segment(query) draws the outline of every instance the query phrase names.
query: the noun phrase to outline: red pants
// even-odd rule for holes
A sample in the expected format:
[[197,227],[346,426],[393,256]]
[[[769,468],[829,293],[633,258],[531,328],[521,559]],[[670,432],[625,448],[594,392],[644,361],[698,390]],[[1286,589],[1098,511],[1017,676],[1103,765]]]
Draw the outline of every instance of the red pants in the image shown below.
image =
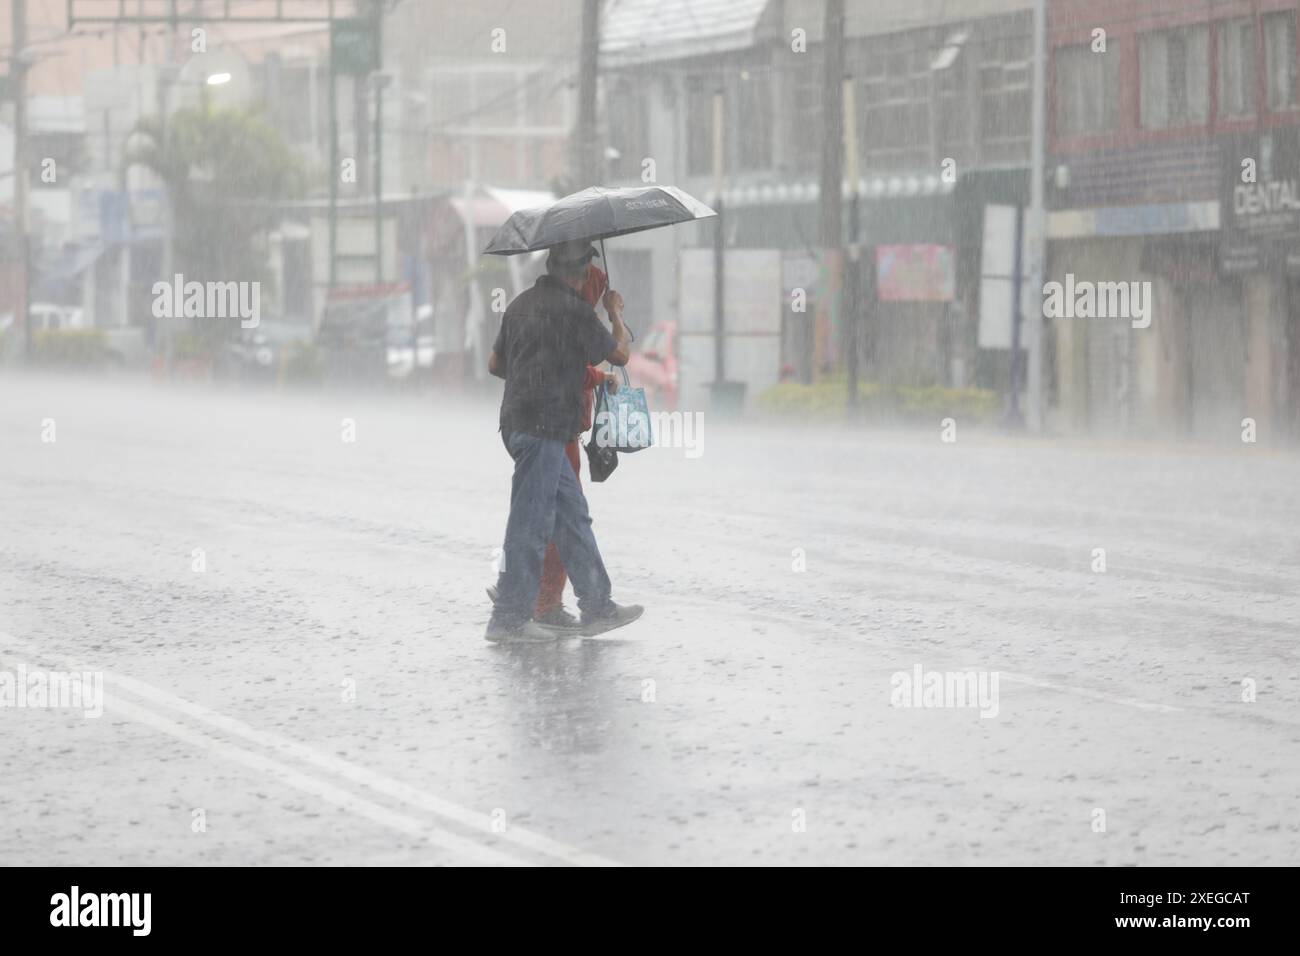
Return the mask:
[[[566,573],[554,542],[548,545],[544,560],[537,601],[534,616],[539,619],[561,605],[562,597],[567,578]],[[576,439],[566,444],[565,451],[576,477],[580,478],[580,460],[579,444]]]

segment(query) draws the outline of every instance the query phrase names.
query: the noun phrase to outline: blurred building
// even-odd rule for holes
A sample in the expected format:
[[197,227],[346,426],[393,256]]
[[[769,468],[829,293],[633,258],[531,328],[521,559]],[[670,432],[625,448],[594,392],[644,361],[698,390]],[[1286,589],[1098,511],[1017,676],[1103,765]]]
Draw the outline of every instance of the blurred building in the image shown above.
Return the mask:
[[[611,181],[673,183],[707,199],[714,194],[712,100],[720,92],[725,118],[723,199],[728,257],[727,293],[728,373],[747,380],[751,395],[776,382],[784,365],[806,381],[840,363],[840,316],[817,306],[820,166],[823,144],[823,3],[800,0],[610,0],[602,26],[602,87]],[[865,375],[877,380],[919,385],[999,383],[1009,363],[1006,350],[979,350],[977,334],[981,210],[987,201],[1025,201],[1029,150],[1031,30],[1028,0],[989,0],[958,4],[927,0],[846,0],[846,73],[854,87],[858,181],[844,184],[846,235],[853,227],[847,207],[857,193],[857,240],[862,246]],[[624,236],[609,253],[615,284],[629,294],[629,317],[681,323],[683,401],[700,403],[712,372],[712,261],[704,249],[711,225]],[[803,313],[792,306],[796,288],[813,297]]]
[[1296,83],[1296,4],[1291,0],[1134,3],[1129,0],[1054,0],[1050,5],[1051,147],[1048,167],[1050,280],[1150,282],[1154,297],[1150,329],[1135,329],[1125,317],[1054,320],[1055,396],[1064,426],[1098,432],[1183,433],[1206,439],[1239,440],[1243,418],[1254,418],[1261,433],[1295,425],[1300,395],[1300,146],[1297,139],[1300,111]]
[[430,304],[436,345],[435,376],[442,381],[471,381],[485,379],[487,354],[500,321],[501,291],[510,299],[537,274],[536,263],[479,256],[479,250],[514,209],[548,201],[570,171],[570,132],[574,124],[582,2],[518,3],[511,0],[425,0],[397,4],[385,20],[384,71],[392,79],[384,111],[386,193],[435,195],[429,218],[423,225],[419,261],[408,262],[407,275],[415,287],[416,301]]
[[394,78],[396,89],[391,105],[392,124],[386,131],[395,147],[396,173],[402,189],[463,189],[465,182],[504,188],[547,188],[568,169],[568,134],[573,124],[582,3],[518,3],[507,0],[480,0],[471,4],[447,0],[397,4],[385,22],[385,68]]
[[[330,36],[325,19],[292,23],[203,23],[201,44],[185,14],[212,14],[224,8],[217,2],[187,4],[177,25],[130,21],[130,15],[159,12],[158,6],[77,3],[28,3],[28,91],[32,267],[31,298],[81,308],[90,326],[149,326],[152,284],[161,276],[165,245],[164,188],[150,171],[123,164],[127,146],[141,120],[195,107],[203,96],[213,108],[244,107],[260,111],[319,182],[323,182],[328,150],[327,90]],[[279,298],[268,305],[276,314],[313,315],[311,264],[306,215],[267,237]],[[353,110],[338,110],[341,148],[349,154],[357,150]],[[0,120],[0,169],[11,166],[12,140],[8,109]],[[340,96],[364,100],[365,89],[344,77]],[[118,22],[69,22],[69,15],[122,17]],[[0,205],[12,195],[12,177],[0,176]],[[0,42],[7,42],[8,12],[0,20]],[[227,73],[226,83],[209,86],[208,77]],[[352,8],[341,1],[335,9],[342,15]],[[351,188],[360,196],[365,180]]]

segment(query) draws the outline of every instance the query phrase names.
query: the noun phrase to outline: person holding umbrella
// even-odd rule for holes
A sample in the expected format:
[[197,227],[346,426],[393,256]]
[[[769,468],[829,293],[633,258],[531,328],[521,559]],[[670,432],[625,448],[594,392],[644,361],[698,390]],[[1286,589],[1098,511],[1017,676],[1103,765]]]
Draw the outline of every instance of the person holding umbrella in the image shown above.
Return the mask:
[[[554,541],[547,546],[533,619],[543,625],[560,628],[575,629],[580,628],[580,621],[563,607],[562,599],[567,576]],[[586,368],[583,383],[583,418],[581,432],[591,428],[595,389],[604,388],[612,393],[618,390],[618,378],[590,364]],[[599,304],[608,288],[608,276],[592,261],[588,266],[587,278],[578,293],[593,308]],[[580,483],[581,468],[580,436],[576,436],[565,445],[566,457]],[[496,586],[487,588],[488,595],[495,604],[498,595]]]
[[[546,625],[569,628],[579,627],[580,623],[563,607],[562,598],[567,576],[553,540],[547,547],[533,620]],[[613,393],[618,387],[618,378],[590,364],[586,367],[583,385],[583,419],[580,431],[584,432],[591,428],[595,389],[604,388]],[[600,302],[608,288],[607,274],[591,262],[588,266],[587,277],[578,294],[594,308]],[[565,446],[566,456],[580,484],[580,435],[575,435]]]
[[581,616],[579,632],[588,637],[630,623],[643,614],[641,605],[620,606],[611,599],[611,584],[592,531],[587,501],[566,454],[566,445],[582,430],[586,368],[604,361],[621,367],[629,360],[630,336],[622,318],[622,299],[616,291],[606,292],[603,300],[613,331],[604,327],[580,292],[588,280],[589,264],[598,253],[587,240],[569,240],[550,247],[546,273],[508,306],[489,360],[489,372],[505,380],[500,416],[501,439],[514,462],[510,509],[495,602],[484,638],[494,642],[546,642],[574,629],[551,629],[532,619],[548,543],[553,541],[577,596]]
[[544,552],[551,537],[576,592],[581,616],[579,632],[589,636],[632,622],[644,612],[640,606],[621,607],[610,599],[611,586],[592,533],[586,499],[565,455],[566,443],[581,430],[586,368],[604,360],[621,367],[628,361],[631,336],[622,320],[622,297],[611,289],[602,297],[614,334],[600,324],[591,305],[580,296],[586,287],[591,259],[598,255],[591,242],[622,235],[715,217],[715,211],[676,187],[655,185],[635,187],[589,187],[545,206],[514,212],[483,251],[502,257],[548,249],[547,273],[509,305],[489,361],[489,372],[506,380],[500,418],[502,438],[515,463],[510,513],[493,611],[485,637],[491,641],[542,641],[558,635],[529,616],[538,591]]

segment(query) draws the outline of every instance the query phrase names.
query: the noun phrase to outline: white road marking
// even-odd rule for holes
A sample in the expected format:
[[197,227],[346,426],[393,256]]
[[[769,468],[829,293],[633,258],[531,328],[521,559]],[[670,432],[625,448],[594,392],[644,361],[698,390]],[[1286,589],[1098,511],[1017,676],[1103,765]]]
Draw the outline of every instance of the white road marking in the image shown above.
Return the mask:
[[[170,694],[136,679],[116,674],[106,677],[107,681],[155,703],[172,708],[230,733],[325,770],[390,797],[477,830],[486,830],[491,821],[489,816],[428,793],[377,772],[271,732],[259,730],[234,719]],[[598,866],[614,865],[612,861],[512,825],[501,833],[493,834],[496,838],[575,865]]]
[[1131,698],[1118,697],[1094,690],[1042,680],[1030,676],[1001,671],[999,672],[1001,679],[1090,698],[1110,703],[1131,707],[1145,711],[1179,713],[1184,712],[1183,708],[1171,705],[1143,701]]
[[[491,817],[423,791],[388,776],[282,736],[256,728],[125,675],[105,672],[105,683],[158,705],[181,713],[231,735],[337,775],[349,781],[474,830],[487,831]],[[382,814],[395,829],[410,833],[410,826],[442,835],[440,839],[458,847],[471,845],[503,862],[528,863],[399,814],[283,765],[167,720],[147,708],[130,703],[115,695],[113,709],[187,741],[214,750],[241,762],[269,771],[302,790],[307,783],[319,789],[319,795],[331,802],[350,801],[346,806],[371,819]],[[488,834],[494,839],[576,866],[618,866],[617,862],[513,825],[502,832]],[[0,631],[0,648],[45,660],[64,655],[29,644]],[[59,669],[75,671],[100,670],[63,664]]]
[[190,744],[254,769],[297,789],[324,800],[388,828],[421,839],[456,854],[462,859],[481,865],[532,865],[520,859],[455,835],[436,826],[354,795],[328,782],[300,772],[279,762],[222,741],[205,732],[195,731],[144,708],[121,699],[114,699],[111,706],[111,714],[124,716]]

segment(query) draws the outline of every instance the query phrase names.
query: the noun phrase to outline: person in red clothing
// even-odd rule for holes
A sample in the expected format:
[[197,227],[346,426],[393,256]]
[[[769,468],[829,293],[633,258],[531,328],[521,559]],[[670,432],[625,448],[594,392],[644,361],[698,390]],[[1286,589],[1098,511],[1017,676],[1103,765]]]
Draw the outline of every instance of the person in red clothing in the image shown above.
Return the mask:
[[[567,578],[565,570],[554,542],[548,545],[544,560],[534,618],[538,623],[561,627],[578,627],[578,619],[563,608],[562,597]],[[605,387],[612,391],[618,389],[615,375],[605,373],[593,366],[587,366],[584,379],[584,403],[583,432],[591,428],[595,387]],[[593,308],[607,293],[608,275],[593,263],[589,263],[587,282],[578,292]],[[575,435],[565,446],[565,451],[576,477],[580,477],[580,451],[579,436]],[[618,292],[608,292],[609,296],[618,296]]]

